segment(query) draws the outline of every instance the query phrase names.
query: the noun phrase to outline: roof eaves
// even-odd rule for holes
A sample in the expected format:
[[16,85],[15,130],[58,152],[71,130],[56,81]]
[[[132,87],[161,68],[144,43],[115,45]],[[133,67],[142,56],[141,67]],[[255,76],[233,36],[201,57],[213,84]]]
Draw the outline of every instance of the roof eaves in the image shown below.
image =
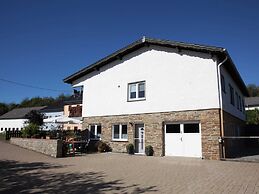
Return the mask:
[[217,55],[223,55],[228,57],[230,61],[230,63],[234,71],[233,73],[234,73],[239,81],[238,81],[241,86],[241,89],[245,95],[249,96],[247,89],[242,79],[231,58],[229,54],[226,50],[225,48],[219,47],[196,44],[187,43],[175,41],[157,39],[147,38],[142,38],[123,48],[118,50],[110,55],[96,62],[89,66],[88,66],[69,76],[62,80],[66,83],[71,84],[72,84],[73,81],[105,65],[110,62],[122,57],[127,54],[133,51],[146,45],[155,45],[169,47],[185,49],[203,52],[212,53],[216,54]]
[[224,52],[227,57],[228,58],[230,62],[229,64],[231,65],[231,69],[233,69],[234,73],[235,76],[236,74],[237,79],[234,80],[237,81],[239,84],[241,90],[245,96],[249,97],[249,93],[245,84],[242,78],[233,61],[227,50],[224,51]]
[[62,80],[66,83],[68,83],[70,84],[75,80],[86,74],[91,72],[112,61],[115,59],[120,58],[131,51],[137,49],[134,47],[141,47],[141,44],[143,44],[142,40],[137,40],[131,44],[121,49],[120,49],[113,53],[105,57],[90,65],[69,76]]
[[207,46],[203,45],[180,42],[166,40],[147,38],[142,38],[123,48],[118,50],[110,55],[96,62],[91,65],[86,67],[71,75],[62,80],[65,82],[70,84],[75,80],[95,70],[116,59],[120,58],[129,53],[141,47],[149,44],[170,47],[178,47],[185,48],[189,50],[194,50],[204,52],[223,52],[224,48],[217,47],[213,46]]

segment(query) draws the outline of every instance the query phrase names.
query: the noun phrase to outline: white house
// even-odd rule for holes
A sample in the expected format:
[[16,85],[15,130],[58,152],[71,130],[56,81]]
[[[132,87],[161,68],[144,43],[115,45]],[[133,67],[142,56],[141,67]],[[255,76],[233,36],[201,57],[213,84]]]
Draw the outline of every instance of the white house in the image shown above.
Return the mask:
[[82,86],[84,90],[83,97],[83,127],[89,130],[92,139],[105,141],[109,143],[113,151],[124,152],[127,144],[133,143],[135,147],[135,153],[143,154],[145,146],[150,145],[154,148],[156,156],[177,156],[200,157],[211,159],[220,159],[219,138],[226,135],[238,135],[244,123],[245,118],[244,109],[244,96],[249,96],[246,87],[231,58],[226,49],[217,47],[154,39],[144,38],[139,40],[94,63],[64,79],[64,83],[68,83],[75,87]]
[[247,110],[251,110],[258,109],[259,111],[259,97],[247,97],[249,98],[245,98],[245,109]]
[[14,109],[4,114],[5,115],[0,116],[0,132],[2,133],[6,131],[18,131],[23,129],[27,120],[25,117],[30,111],[35,110],[39,111],[44,108],[46,107],[44,106],[40,107],[36,107],[18,108]]
[[58,129],[61,125],[53,121],[54,120],[56,119],[64,116],[64,113],[63,106],[59,107],[47,107],[41,110],[40,112],[43,114],[44,114],[44,123],[42,127],[43,130],[54,130]]

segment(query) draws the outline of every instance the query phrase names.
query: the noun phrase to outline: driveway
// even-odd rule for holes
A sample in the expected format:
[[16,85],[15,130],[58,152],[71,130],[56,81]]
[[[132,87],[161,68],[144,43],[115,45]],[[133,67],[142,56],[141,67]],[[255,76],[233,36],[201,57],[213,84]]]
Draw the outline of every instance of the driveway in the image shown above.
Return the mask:
[[49,193],[156,193],[254,193],[259,193],[259,163],[254,163],[219,161],[210,161],[198,159],[166,157],[156,157],[132,156],[125,154],[108,153],[100,154],[91,154],[79,157],[65,158],[56,159],[6,143],[0,141],[0,193],[36,193],[40,192]]

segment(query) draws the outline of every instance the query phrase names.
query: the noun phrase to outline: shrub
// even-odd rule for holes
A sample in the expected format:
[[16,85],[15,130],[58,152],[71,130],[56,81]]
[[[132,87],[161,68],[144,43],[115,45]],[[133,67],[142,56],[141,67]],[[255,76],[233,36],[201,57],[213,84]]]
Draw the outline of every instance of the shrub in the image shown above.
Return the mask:
[[148,156],[153,156],[154,152],[153,147],[150,145],[149,145],[145,147],[145,154]]
[[6,132],[2,132],[4,133],[0,133],[0,140],[6,140]]
[[36,136],[36,134],[39,134],[39,126],[35,124],[31,123],[29,124],[25,127],[24,128],[22,131],[22,137],[30,138],[31,137]]
[[100,141],[98,143],[98,148],[97,146],[98,152],[107,152],[111,150],[109,145],[107,143]]
[[134,153],[134,145],[132,144],[128,144],[126,147],[127,153],[133,155]]

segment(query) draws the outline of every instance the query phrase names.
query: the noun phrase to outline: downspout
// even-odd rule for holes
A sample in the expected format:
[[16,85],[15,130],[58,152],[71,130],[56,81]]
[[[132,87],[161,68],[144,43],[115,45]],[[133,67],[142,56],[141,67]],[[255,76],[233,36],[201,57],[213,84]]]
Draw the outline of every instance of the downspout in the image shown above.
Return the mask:
[[[224,133],[223,116],[223,108],[222,97],[222,93],[221,76],[220,69],[221,65],[223,65],[228,59],[227,55],[226,57],[223,61],[218,64],[217,69],[218,84],[219,92],[219,98],[220,114],[220,136],[221,140],[220,138],[220,143],[223,144],[222,139],[223,136],[224,138]],[[225,151],[223,146],[222,152],[221,154],[222,158],[225,158]],[[225,51],[225,50],[226,49],[222,50]]]

